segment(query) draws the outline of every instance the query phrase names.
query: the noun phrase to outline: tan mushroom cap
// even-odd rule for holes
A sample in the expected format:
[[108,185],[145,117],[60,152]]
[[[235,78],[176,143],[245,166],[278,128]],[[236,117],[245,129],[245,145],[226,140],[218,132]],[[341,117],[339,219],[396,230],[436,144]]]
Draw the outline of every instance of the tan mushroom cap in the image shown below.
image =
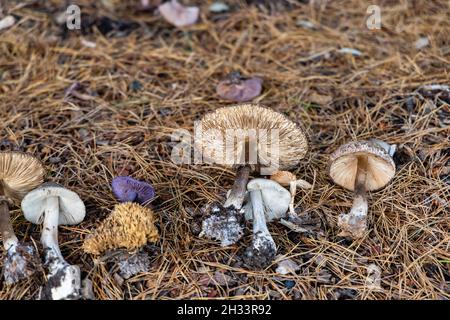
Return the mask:
[[366,189],[372,191],[380,189],[390,182],[396,172],[395,164],[392,159],[383,148],[370,141],[358,141],[348,143],[339,147],[330,157],[329,166],[329,174],[335,183],[349,190],[353,191],[358,167],[358,158],[362,156],[367,156],[367,166]]
[[40,161],[35,157],[29,154],[20,152],[0,152],[0,181],[3,185],[4,192],[4,196],[10,199],[17,204],[18,204],[27,193],[38,186],[43,182],[45,171],[44,167]]
[[[202,137],[198,143],[205,157],[212,162],[230,167],[246,163],[251,165],[253,170],[258,166],[271,164],[274,160],[278,160],[278,167],[286,169],[295,166],[306,154],[308,150],[308,143],[305,133],[299,125],[293,122],[284,115],[271,109],[255,104],[242,104],[234,106],[220,108],[215,111],[204,116],[201,121]],[[249,155],[246,154],[245,161],[228,162],[224,161],[232,151],[236,155],[243,155],[245,143],[250,147],[256,147],[257,154],[256,163],[249,163]],[[227,150],[227,138],[233,130],[241,130],[235,132],[238,137],[230,150]],[[271,140],[271,134],[277,134],[273,129],[278,130],[278,149]]]
[[285,186],[290,186],[290,183],[295,181],[297,180],[296,175],[288,171],[276,171],[271,175],[270,179],[275,181],[279,183],[280,185]]

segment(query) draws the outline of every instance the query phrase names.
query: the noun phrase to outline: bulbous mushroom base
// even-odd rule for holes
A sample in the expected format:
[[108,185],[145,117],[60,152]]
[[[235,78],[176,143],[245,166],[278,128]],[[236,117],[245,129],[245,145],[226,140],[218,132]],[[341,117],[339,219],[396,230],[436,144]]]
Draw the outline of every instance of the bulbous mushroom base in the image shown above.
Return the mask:
[[354,238],[359,238],[363,237],[367,229],[367,220],[368,206],[365,197],[357,196],[354,201],[353,206],[351,210],[348,214],[340,214],[338,218],[338,225],[342,230],[339,236],[349,237]]
[[238,210],[233,207],[226,208],[219,205],[214,205],[211,209],[211,215],[202,222],[202,231],[198,236],[221,241],[221,246],[223,247],[231,245],[239,241],[243,234],[243,214],[242,210]]
[[270,265],[274,259],[277,251],[275,243],[270,235],[268,235],[262,232],[259,232],[253,235],[253,239],[252,246],[246,249],[243,256],[244,263],[250,267],[257,269],[263,269]]
[[13,246],[8,249],[4,263],[3,270],[4,279],[6,284],[9,285],[13,284],[23,279],[28,278],[33,275],[40,266],[40,260],[32,246],[18,244]]
[[48,280],[41,293],[40,300],[75,300],[80,298],[81,282],[81,278],[80,271],[79,267],[75,265],[61,264],[56,268],[54,273],[53,273],[48,276]]

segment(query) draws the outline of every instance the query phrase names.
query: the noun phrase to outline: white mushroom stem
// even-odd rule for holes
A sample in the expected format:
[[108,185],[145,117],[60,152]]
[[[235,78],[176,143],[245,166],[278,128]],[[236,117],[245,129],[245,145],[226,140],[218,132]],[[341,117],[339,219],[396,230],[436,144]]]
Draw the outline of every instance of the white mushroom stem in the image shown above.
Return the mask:
[[297,186],[303,189],[309,189],[313,186],[310,183],[304,180],[300,179],[293,181],[290,182],[290,186],[291,200],[289,206],[289,212],[292,217],[296,217],[297,216],[294,209],[294,203],[296,192]]
[[245,197],[246,187],[250,173],[250,166],[245,165],[238,168],[237,171],[235,181],[232,188],[230,193],[224,205],[225,208],[232,207],[232,206],[236,209],[241,209]]
[[367,157],[361,155],[358,159],[358,164],[354,190],[355,194],[352,207],[349,213],[340,215],[338,223],[343,230],[342,235],[351,236],[355,238],[359,238],[363,236],[367,228],[367,222],[368,206],[366,194],[367,165]]
[[250,191],[250,197],[252,205],[253,211],[253,245],[254,249],[259,250],[261,245],[265,242],[269,241],[275,248],[275,243],[267,227],[264,209],[262,194],[260,190]]
[[6,251],[10,250],[12,248],[18,246],[18,239],[15,234],[10,220],[10,214],[8,204],[5,200],[0,200],[0,229],[2,236],[3,241],[3,245]]
[[44,296],[47,299],[57,300],[68,299],[78,299],[80,295],[81,281],[80,270],[78,266],[68,264],[63,257],[60,250],[58,242],[59,208],[59,198],[56,196],[48,196],[46,203],[41,241],[45,250],[45,262],[49,269],[49,277]]
[[68,264],[64,259],[61,253],[58,242],[59,209],[59,201],[58,197],[54,196],[47,197],[47,205],[45,211],[44,218],[43,229],[41,237],[41,241],[46,251],[46,263],[49,264],[50,272],[52,274],[56,272],[60,269],[68,265]]

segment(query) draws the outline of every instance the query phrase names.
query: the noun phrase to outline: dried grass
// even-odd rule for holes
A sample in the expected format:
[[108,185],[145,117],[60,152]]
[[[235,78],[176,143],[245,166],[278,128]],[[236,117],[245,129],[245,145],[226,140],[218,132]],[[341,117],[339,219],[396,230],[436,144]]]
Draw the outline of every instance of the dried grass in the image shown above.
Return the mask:
[[[287,9],[262,1],[234,2],[231,13],[214,15],[207,12],[208,1],[201,1],[201,23],[184,30],[177,30],[150,13],[122,10],[112,13],[85,0],[76,2],[87,5],[82,9],[86,17],[105,16],[137,22],[137,28],[128,35],[113,34],[107,38],[95,29],[85,35],[67,31],[65,40],[58,37],[62,29],[53,22],[53,15],[66,9],[64,1],[7,1],[2,11],[20,16],[21,21],[11,28],[0,32],[0,129],[2,148],[13,148],[33,153],[42,159],[48,170],[47,179],[64,185],[76,191],[87,204],[87,217],[81,225],[60,228],[60,246],[68,262],[80,265],[84,275],[92,279],[96,298],[103,299],[243,298],[248,299],[450,299],[449,140],[449,97],[444,95],[430,94],[419,89],[423,84],[450,83],[449,69],[450,47],[448,32],[450,25],[448,1],[377,1],[382,9],[382,30],[369,31],[365,26],[365,13],[370,1],[281,1]],[[251,242],[250,231],[239,245],[220,249],[215,243],[197,237],[191,232],[192,212],[214,200],[222,201],[234,178],[233,171],[212,165],[177,165],[170,161],[171,147],[170,135],[177,127],[192,131],[194,121],[204,114],[228,103],[217,99],[214,86],[234,69],[245,75],[258,75],[264,79],[264,93],[255,100],[286,114],[290,119],[303,123],[310,138],[311,151],[295,171],[297,177],[311,181],[313,189],[296,194],[296,207],[321,219],[324,237],[301,237],[275,222],[270,228],[281,254],[298,262],[302,269],[295,275],[277,276],[273,267],[263,271],[247,271],[239,262],[240,250]],[[150,272],[132,278],[119,285],[108,264],[83,253],[81,246],[84,238],[113,208],[116,202],[111,193],[110,180],[121,173],[154,183],[158,196],[153,205],[161,235]],[[353,243],[337,237],[337,215],[351,207],[352,194],[331,183],[325,169],[329,154],[341,144],[353,139],[365,139],[372,136],[400,145],[395,161],[398,171],[392,183],[382,190],[369,195],[369,235]],[[39,276],[9,288],[0,283],[0,299],[34,299],[45,278]],[[39,250],[40,227],[27,223],[17,208],[12,213],[19,238],[34,243]],[[367,267],[373,263],[381,269],[381,291],[366,287]],[[65,96],[65,90],[76,81],[84,86],[82,99]],[[339,54],[336,49],[349,47],[361,50],[363,57]],[[428,35],[431,45],[420,50],[414,49],[414,41]],[[298,19],[311,20],[318,28],[312,31],[295,25]],[[234,280],[223,284],[213,277],[218,270]],[[136,92],[129,87],[134,79],[144,87]],[[96,42],[96,48],[83,47],[82,39]],[[286,280],[296,281],[292,289],[286,288]],[[324,102],[332,101],[319,106],[312,100]]]

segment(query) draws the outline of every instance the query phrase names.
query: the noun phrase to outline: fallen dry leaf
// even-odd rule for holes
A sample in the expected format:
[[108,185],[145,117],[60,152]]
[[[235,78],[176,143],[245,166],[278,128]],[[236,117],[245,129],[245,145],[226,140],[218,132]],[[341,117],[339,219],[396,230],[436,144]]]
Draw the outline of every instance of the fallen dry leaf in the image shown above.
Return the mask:
[[191,25],[197,22],[199,15],[199,8],[194,6],[186,7],[182,5],[175,0],[173,0],[164,3],[158,6],[160,12],[167,22],[177,27],[182,27]]
[[223,99],[238,102],[242,102],[249,101],[260,95],[262,90],[262,79],[258,77],[253,77],[249,79],[242,78],[238,72],[233,72],[227,76],[227,79],[222,81],[217,85],[216,90],[217,94]]

